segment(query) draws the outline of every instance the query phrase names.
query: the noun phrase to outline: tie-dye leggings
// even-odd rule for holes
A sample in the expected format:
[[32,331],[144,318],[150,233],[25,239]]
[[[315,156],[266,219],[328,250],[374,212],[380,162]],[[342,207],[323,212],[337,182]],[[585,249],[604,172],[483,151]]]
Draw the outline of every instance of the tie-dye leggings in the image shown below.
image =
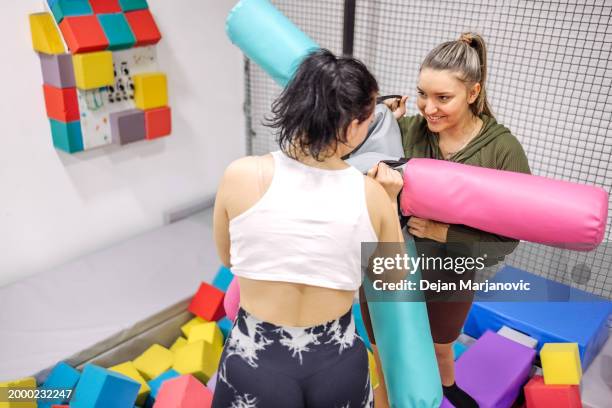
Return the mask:
[[340,318],[315,327],[284,327],[261,321],[241,308],[222,352],[212,408],[297,408],[303,407],[322,408],[349,408],[373,407],[373,394],[370,382],[366,347],[356,331],[354,318],[350,310]]

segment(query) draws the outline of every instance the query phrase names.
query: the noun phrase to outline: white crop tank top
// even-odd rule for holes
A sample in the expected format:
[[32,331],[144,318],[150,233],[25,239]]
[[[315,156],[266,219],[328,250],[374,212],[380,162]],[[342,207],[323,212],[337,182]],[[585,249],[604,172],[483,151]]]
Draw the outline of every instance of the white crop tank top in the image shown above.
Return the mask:
[[378,238],[372,226],[366,203],[364,176],[354,167],[338,170],[314,168],[291,158],[279,150],[272,153],[275,166],[272,180],[267,192],[252,206],[229,222],[231,269],[235,275],[251,279],[290,282],[343,290],[357,290],[361,283],[361,242],[377,242]]

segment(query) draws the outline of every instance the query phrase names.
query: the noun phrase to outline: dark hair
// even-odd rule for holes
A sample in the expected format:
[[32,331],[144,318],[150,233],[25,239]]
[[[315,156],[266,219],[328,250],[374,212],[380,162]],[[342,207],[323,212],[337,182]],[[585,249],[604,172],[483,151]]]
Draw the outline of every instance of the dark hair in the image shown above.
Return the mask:
[[486,46],[483,38],[479,34],[467,32],[462,34],[458,40],[446,42],[439,45],[429,53],[421,64],[420,71],[425,68],[430,68],[436,70],[448,70],[459,74],[459,79],[470,86],[476,83],[480,83],[481,89],[476,101],[470,105],[470,109],[477,116],[483,113],[489,116],[493,117],[490,105],[487,98],[485,83],[487,76],[487,55]]
[[338,142],[346,143],[346,131],[352,120],[357,119],[361,122],[367,119],[373,111],[375,104],[375,96],[378,91],[378,85],[376,80],[363,63],[351,57],[337,57],[327,49],[320,49],[308,55],[302,62],[293,78],[272,105],[272,118],[266,118],[266,125],[278,130],[277,139],[280,149],[294,159],[297,149],[321,162],[321,154],[331,147],[335,150]]

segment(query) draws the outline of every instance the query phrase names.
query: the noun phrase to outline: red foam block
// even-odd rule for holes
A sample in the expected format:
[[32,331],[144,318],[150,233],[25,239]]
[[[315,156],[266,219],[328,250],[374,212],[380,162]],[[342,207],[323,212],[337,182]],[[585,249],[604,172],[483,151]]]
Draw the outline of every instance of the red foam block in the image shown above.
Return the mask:
[[88,0],[95,14],[119,13],[123,11],[120,5],[118,0]]
[[182,375],[182,376],[164,381],[155,400],[154,408],[210,408],[212,404],[213,392],[191,375]]
[[158,43],[161,39],[161,34],[149,9],[140,10],[127,12],[126,11],[125,16],[129,24],[136,39],[136,46],[152,45]]
[[225,311],[223,306],[224,292],[205,282],[203,282],[194,296],[188,308],[190,312],[208,321],[215,321],[220,319],[225,316]]
[[546,385],[542,376],[534,376],[524,387],[527,408],[548,408],[552,407],[559,408],[582,408],[579,385]]
[[80,118],[76,88],[57,88],[50,85],[44,84],[43,89],[47,114],[49,118],[64,122],[70,122],[79,120]]
[[104,50],[108,48],[109,44],[108,40],[96,15],[65,17],[60,24],[60,29],[71,53],[80,53]]
[[171,117],[171,109],[168,107],[163,107],[161,108],[146,110],[145,113],[146,139],[153,139],[168,135],[172,132]]

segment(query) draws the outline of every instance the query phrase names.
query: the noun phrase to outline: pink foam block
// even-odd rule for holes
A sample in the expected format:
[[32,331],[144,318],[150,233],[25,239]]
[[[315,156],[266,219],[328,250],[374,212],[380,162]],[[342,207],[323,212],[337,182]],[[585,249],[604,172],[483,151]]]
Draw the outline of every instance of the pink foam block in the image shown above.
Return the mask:
[[462,224],[507,237],[577,250],[591,250],[601,243],[604,235],[608,210],[608,193],[602,188],[519,173],[485,168],[431,159],[410,159],[404,170],[404,185],[401,196],[402,213],[451,224]]
[[213,392],[191,375],[184,375],[179,377],[164,381],[155,400],[154,408],[210,408],[212,403]]
[[224,307],[226,315],[232,322],[235,321],[238,312],[240,301],[240,292],[238,279],[234,278],[231,283],[225,295],[224,303]]

